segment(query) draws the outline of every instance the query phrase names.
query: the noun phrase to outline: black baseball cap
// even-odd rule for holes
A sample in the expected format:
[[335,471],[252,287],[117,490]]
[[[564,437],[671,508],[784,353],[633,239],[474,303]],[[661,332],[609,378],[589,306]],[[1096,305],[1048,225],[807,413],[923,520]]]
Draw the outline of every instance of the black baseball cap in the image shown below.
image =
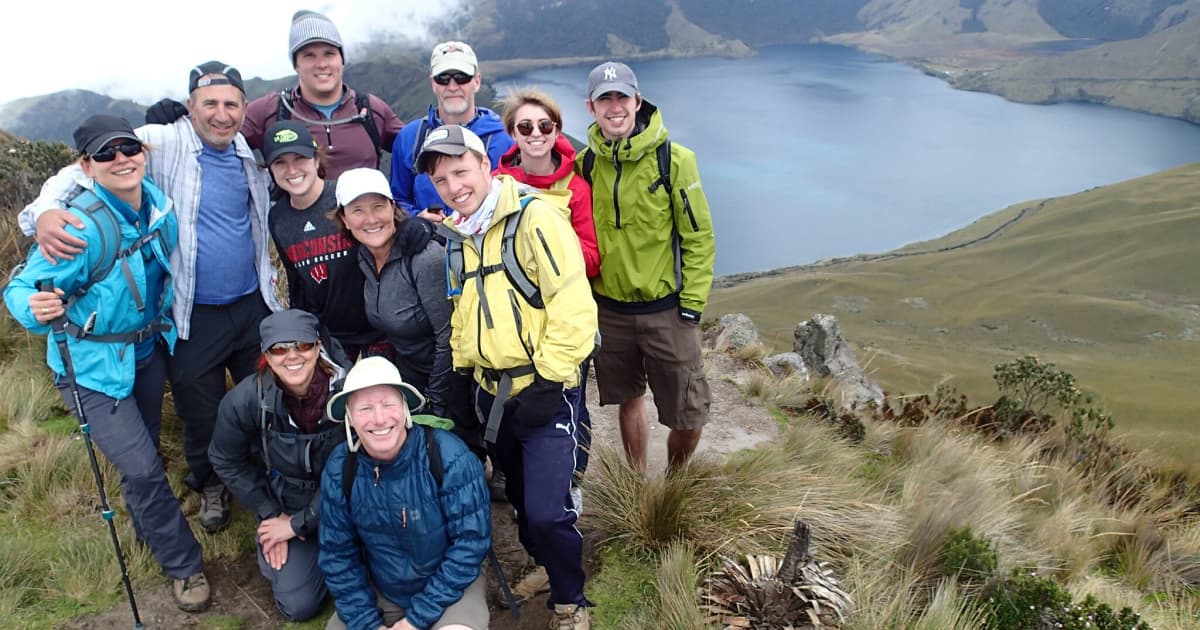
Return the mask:
[[222,62],[214,60],[197,65],[189,71],[189,78],[188,93],[190,94],[199,87],[205,87],[211,85],[232,85],[244,94],[245,92],[240,72],[235,68]]
[[91,116],[82,123],[73,134],[77,150],[82,154],[91,155],[101,150],[106,144],[116,139],[128,139],[140,144],[141,141],[134,132],[132,127],[126,119],[116,116],[100,114]]
[[314,157],[316,153],[316,143],[310,131],[303,124],[290,120],[278,122],[270,126],[264,135],[262,151],[265,162],[268,166],[284,154],[293,153],[309,158]]

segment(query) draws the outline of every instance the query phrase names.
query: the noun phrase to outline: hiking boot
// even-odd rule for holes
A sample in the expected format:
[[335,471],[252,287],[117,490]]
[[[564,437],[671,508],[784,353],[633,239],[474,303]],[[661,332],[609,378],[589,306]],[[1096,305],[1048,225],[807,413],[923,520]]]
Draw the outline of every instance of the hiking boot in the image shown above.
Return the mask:
[[536,566],[534,570],[525,576],[512,588],[512,592],[518,604],[522,604],[532,599],[540,594],[549,592],[549,580],[547,572],[543,566]]
[[204,611],[211,602],[210,589],[204,572],[199,572],[187,578],[173,580],[174,594],[177,605],[181,610],[192,613]]
[[488,484],[491,502],[506,503],[508,502],[505,488],[506,478],[503,472],[497,468],[493,468],[492,474]]
[[583,495],[581,487],[572,485],[570,488],[570,495],[574,510],[579,518],[582,514],[582,499]]
[[556,604],[548,626],[550,630],[590,630],[590,620],[588,608],[584,606],[573,604]]
[[199,513],[199,521],[202,528],[209,533],[216,533],[227,527],[231,519],[231,512],[228,493],[223,484],[217,483],[205,486],[201,493],[201,501]]

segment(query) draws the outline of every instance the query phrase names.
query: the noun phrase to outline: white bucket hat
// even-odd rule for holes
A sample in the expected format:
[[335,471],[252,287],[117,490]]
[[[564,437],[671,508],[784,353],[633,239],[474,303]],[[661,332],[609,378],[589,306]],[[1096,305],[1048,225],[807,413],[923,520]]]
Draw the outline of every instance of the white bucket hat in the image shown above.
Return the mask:
[[352,437],[351,423],[347,421],[347,411],[346,406],[349,395],[356,391],[379,385],[393,385],[404,395],[407,407],[405,422],[406,430],[412,427],[412,414],[422,408],[426,401],[420,392],[413,386],[404,382],[395,365],[385,358],[377,356],[362,358],[352,367],[346,377],[342,390],[331,398],[327,405],[327,413],[330,418],[344,424],[349,447],[351,451],[357,451],[359,445]]

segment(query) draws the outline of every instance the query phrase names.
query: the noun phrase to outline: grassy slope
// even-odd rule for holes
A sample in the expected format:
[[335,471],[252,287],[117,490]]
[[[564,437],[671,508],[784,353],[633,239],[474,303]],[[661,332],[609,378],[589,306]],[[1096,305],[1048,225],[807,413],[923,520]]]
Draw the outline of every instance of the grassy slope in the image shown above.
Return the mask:
[[879,381],[892,392],[923,392],[946,380],[981,403],[992,401],[991,366],[1023,354],[1033,353],[1074,373],[1085,388],[1095,391],[1116,416],[1119,429],[1130,432],[1139,444],[1159,443],[1179,456],[1200,445],[1200,436],[1189,423],[1199,408],[1194,367],[1200,364],[1200,276],[1195,263],[1195,235],[1200,234],[1200,165],[1192,165],[1066,197],[1009,208],[943,238],[907,247],[902,252],[932,250],[976,238],[1028,206],[1029,214],[994,238],[961,250],[803,269],[714,291],[709,311],[712,316],[735,311],[748,313],[777,349],[789,349],[795,323],[821,311],[837,315],[848,338],[858,346]]

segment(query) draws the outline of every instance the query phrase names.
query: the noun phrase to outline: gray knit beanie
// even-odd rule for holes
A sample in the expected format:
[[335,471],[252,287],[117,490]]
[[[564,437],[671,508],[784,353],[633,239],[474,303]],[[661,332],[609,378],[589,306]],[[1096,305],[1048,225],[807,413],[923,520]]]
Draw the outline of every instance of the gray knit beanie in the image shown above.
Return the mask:
[[324,42],[336,47],[342,54],[344,62],[344,52],[341,37],[335,25],[325,15],[307,10],[299,10],[293,16],[289,39],[290,56],[294,67],[297,52],[306,45],[313,42]]

